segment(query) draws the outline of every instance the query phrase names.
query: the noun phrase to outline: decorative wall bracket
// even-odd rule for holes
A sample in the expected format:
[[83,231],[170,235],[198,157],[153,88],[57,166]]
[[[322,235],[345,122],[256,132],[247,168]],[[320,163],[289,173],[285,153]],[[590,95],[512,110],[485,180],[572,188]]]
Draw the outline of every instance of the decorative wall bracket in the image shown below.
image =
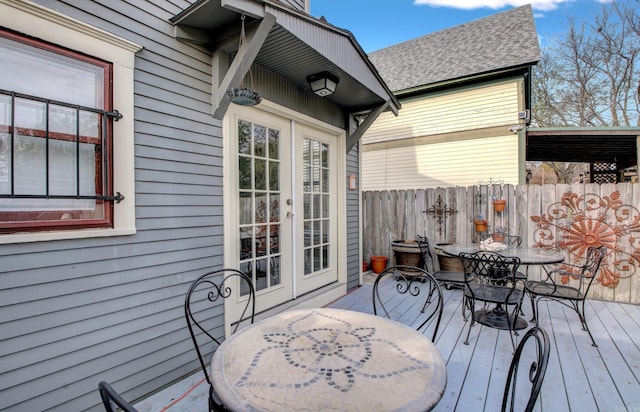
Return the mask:
[[457,213],[457,211],[451,208],[442,202],[441,194],[440,196],[439,194],[437,199],[433,206],[422,212],[426,213],[436,220],[436,224],[438,225],[438,231],[439,235],[442,235],[442,225],[446,216],[452,215]]

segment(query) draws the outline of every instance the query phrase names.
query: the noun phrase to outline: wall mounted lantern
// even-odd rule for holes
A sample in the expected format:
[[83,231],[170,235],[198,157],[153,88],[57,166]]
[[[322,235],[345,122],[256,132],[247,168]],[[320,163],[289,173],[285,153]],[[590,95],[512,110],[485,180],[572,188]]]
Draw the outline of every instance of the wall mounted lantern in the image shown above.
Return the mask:
[[314,74],[307,77],[307,81],[309,84],[312,91],[317,95],[321,97],[325,97],[330,95],[334,93],[339,82],[339,78],[335,76],[330,73],[325,71],[320,73]]

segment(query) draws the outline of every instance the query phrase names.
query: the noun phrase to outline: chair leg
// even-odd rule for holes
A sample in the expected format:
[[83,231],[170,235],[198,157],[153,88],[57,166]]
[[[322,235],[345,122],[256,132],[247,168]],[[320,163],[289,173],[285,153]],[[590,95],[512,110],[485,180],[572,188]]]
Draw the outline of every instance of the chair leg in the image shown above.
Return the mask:
[[509,315],[508,311],[506,311],[508,328],[512,345],[513,353],[515,354],[516,349],[516,345],[514,335],[516,336],[518,335],[515,329],[515,320],[517,319],[517,315],[519,312],[519,307],[515,307],[517,308],[513,311],[513,317]]
[[463,296],[463,300],[461,308],[462,312],[463,320],[466,322],[468,319],[466,313],[466,311],[468,304],[467,298]]
[[469,344],[469,340],[471,329],[474,326],[475,322],[475,316],[474,309],[475,305],[470,302],[467,298],[468,302],[467,303],[469,307],[471,314],[471,319],[469,325],[468,332],[464,344],[467,345]]
[[532,308],[532,317],[530,321],[535,323],[536,326],[538,326],[538,313],[537,307],[538,309],[538,304],[536,295],[532,294],[529,295],[530,299]]
[[517,307],[514,309],[513,316],[513,331],[515,336],[519,336],[519,334],[516,328],[517,321],[519,314],[523,314],[522,309],[522,305],[520,304],[515,306]]
[[586,299],[582,301],[581,307],[577,302],[574,305],[574,306],[582,324],[583,328],[583,330],[587,331],[592,341],[592,346],[594,347],[598,347],[591,333],[586,321],[585,310],[585,303]]

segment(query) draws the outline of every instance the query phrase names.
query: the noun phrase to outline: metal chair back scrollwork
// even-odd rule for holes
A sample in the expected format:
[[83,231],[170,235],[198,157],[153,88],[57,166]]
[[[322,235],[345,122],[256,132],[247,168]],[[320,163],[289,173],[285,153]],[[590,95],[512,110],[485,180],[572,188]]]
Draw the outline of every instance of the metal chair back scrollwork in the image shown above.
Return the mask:
[[[468,344],[471,329],[477,321],[491,327],[500,327],[488,320],[494,318],[504,319],[506,328],[510,331],[513,349],[515,350],[516,323],[524,295],[524,282],[516,278],[517,270],[520,264],[520,259],[516,257],[507,257],[494,252],[483,251],[472,253],[460,253],[460,258],[465,274],[464,303],[471,312],[471,320],[465,343]],[[482,312],[476,312],[475,308],[476,302],[496,304],[496,308]]]
[[[522,244],[522,239],[520,236],[514,235],[507,235],[507,245],[510,247],[519,248]],[[526,270],[525,273],[519,271],[516,273],[516,277],[520,280],[526,281],[528,276],[528,266],[526,266]]]
[[[544,329],[537,327],[533,327],[524,335],[517,348],[511,363],[504,392],[501,411],[504,412],[514,412],[518,411],[531,412],[534,407],[540,392],[546,372],[550,354],[550,344],[548,335]],[[519,394],[526,394],[527,392],[522,384],[525,378],[531,386],[526,399],[519,398]]]
[[531,300],[533,315],[533,320],[538,326],[539,315],[538,304],[542,300],[556,301],[572,309],[578,314],[583,330],[587,331],[592,341],[592,346],[597,347],[596,343],[586,321],[585,312],[585,302],[607,250],[605,246],[597,247],[593,246],[588,248],[584,264],[580,266],[567,263],[563,263],[560,268],[548,272],[545,279],[539,281],[533,280],[526,282],[526,291]]
[[[104,381],[100,381],[98,385],[99,393],[106,411],[107,412],[116,412],[116,410],[121,410],[125,412],[139,412],[131,404],[123,399],[119,393],[114,390],[110,384]],[[115,404],[119,409],[116,409],[112,406]]]
[[186,294],[184,308],[188,328],[202,369],[209,384],[209,401],[210,411],[226,410],[215,393],[205,360],[205,356],[210,356],[224,340],[224,336],[216,336],[212,329],[220,330],[219,324],[213,324],[212,319],[218,314],[221,320],[224,309],[224,300],[230,298],[243,302],[241,314],[237,320],[231,323],[233,334],[241,324],[253,323],[255,312],[255,290],[251,278],[246,274],[238,270],[226,268],[203,274],[192,283]]
[[437,280],[424,269],[412,266],[396,265],[387,268],[377,276],[373,288],[373,310],[376,315],[383,316],[410,326],[424,334],[431,333],[431,339],[435,342],[441,319],[444,305],[442,290]]
[[506,238],[506,244],[510,247],[520,247],[522,243],[522,239],[520,236],[514,235],[507,235]]

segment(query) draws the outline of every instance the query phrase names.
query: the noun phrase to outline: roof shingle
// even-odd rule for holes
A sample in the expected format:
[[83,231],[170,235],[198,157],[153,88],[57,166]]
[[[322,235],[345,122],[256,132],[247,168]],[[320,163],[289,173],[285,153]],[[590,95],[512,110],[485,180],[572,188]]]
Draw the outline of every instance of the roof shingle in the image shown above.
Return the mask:
[[371,60],[392,91],[396,92],[446,81],[509,68],[536,64],[540,59],[540,49],[531,6],[526,5],[401,43],[369,54]]

